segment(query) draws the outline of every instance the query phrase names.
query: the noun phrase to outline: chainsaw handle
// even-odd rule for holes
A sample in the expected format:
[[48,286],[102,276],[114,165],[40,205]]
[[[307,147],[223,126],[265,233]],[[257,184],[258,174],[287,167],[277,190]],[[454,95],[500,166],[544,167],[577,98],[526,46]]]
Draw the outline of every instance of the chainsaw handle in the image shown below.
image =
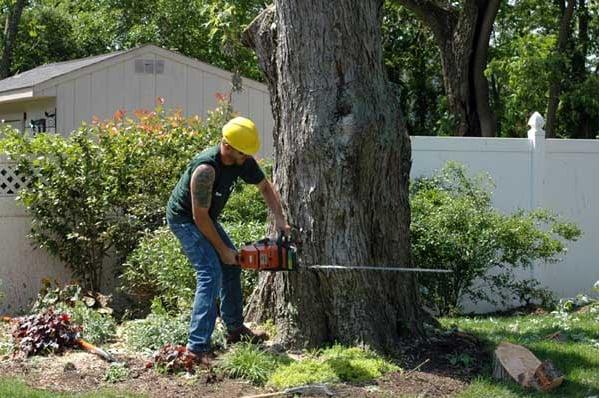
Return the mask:
[[239,253],[235,256],[236,262],[235,264],[228,264],[222,263],[222,265],[229,267],[240,267],[241,256]]
[[278,245],[280,245],[285,242],[287,242],[288,238],[285,234],[285,231],[283,230],[279,230],[278,232],[277,239],[276,241]]

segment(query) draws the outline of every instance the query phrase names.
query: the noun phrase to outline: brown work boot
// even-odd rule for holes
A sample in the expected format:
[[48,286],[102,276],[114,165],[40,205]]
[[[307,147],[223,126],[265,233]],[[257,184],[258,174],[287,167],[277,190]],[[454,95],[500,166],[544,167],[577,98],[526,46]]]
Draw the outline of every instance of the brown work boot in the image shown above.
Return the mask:
[[189,350],[186,350],[186,354],[188,359],[193,365],[208,368],[210,368],[214,359],[215,359],[215,355],[211,352],[193,352]]
[[247,341],[253,344],[258,344],[265,341],[269,339],[269,337],[266,333],[262,332],[254,332],[245,326],[243,324],[242,326],[228,333],[226,340],[228,344],[234,344],[241,341]]

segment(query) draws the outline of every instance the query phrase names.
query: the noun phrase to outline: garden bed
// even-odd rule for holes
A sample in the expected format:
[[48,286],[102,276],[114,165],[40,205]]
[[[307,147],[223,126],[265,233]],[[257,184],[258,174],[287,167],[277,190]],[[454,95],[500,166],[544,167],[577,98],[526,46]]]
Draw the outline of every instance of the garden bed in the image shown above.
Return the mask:
[[[569,313],[538,314],[504,317],[498,316],[445,318],[441,319],[446,331],[438,333],[426,344],[405,347],[401,356],[394,360],[403,370],[389,372],[373,381],[358,383],[331,383],[330,388],[339,397],[388,397],[411,396],[427,397],[456,396],[462,398],[493,396],[508,398],[527,396],[535,397],[594,396],[598,395],[598,310],[595,304]],[[23,380],[28,386],[38,389],[66,392],[111,391],[113,397],[131,394],[152,397],[238,397],[275,391],[274,387],[261,387],[244,380],[225,377],[223,372],[217,373],[202,371],[193,376],[184,374],[166,375],[146,366],[151,357],[147,354],[136,353],[129,350],[120,336],[113,341],[102,345],[120,361],[127,363],[127,375],[121,380],[109,371],[111,365],[98,357],[83,351],[71,349],[61,355],[35,356],[19,360],[6,356],[0,359],[0,392],[3,380],[12,379]],[[526,346],[542,359],[550,359],[565,375],[565,382],[558,389],[547,394],[525,391],[515,383],[499,382],[491,379],[490,362],[493,349],[500,341],[508,341]],[[0,324],[0,344],[4,346],[10,340],[9,325]],[[548,338],[558,332],[563,338],[558,340]],[[106,397],[103,392],[93,397]]]
[[[106,380],[111,364],[94,355],[80,350],[67,350],[63,355],[34,356],[24,359],[15,359],[6,355],[0,362],[0,374],[5,378],[15,378],[23,381],[30,387],[55,391],[76,393],[92,391],[108,388],[113,391],[145,395],[151,397],[198,397],[232,397],[250,395],[274,391],[274,388],[258,387],[239,379],[231,379],[210,371],[201,371],[194,375],[181,374],[177,375],[166,375],[146,366],[151,357],[146,355],[133,353],[127,350],[122,342],[118,339],[112,343],[103,345],[119,361],[127,364],[128,375],[121,381],[112,382]],[[418,370],[412,371],[407,367],[402,371],[389,373],[376,381],[364,383],[339,383],[331,385],[331,389],[337,396],[350,397],[389,397],[401,394],[419,394],[424,397],[446,395],[453,395],[465,389],[469,376],[461,366],[446,366],[443,370],[438,361],[429,361]],[[406,356],[411,358],[411,364],[427,359],[416,356],[417,350],[411,349]],[[0,332],[5,341],[10,333],[8,325],[2,325]],[[435,355],[435,348],[431,346],[420,349],[422,354]],[[448,345],[448,340],[436,350],[439,355]]]

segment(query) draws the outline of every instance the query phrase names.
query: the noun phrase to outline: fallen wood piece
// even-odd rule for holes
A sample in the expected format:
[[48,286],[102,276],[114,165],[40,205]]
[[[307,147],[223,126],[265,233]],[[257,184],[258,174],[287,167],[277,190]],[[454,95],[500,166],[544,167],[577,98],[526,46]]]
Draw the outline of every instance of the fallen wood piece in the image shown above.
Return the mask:
[[411,374],[417,371],[424,365],[430,361],[430,360],[428,357],[427,359],[418,365],[417,366],[401,376],[403,377],[407,377]]
[[498,379],[508,380],[512,380],[518,383],[525,388],[535,388],[541,391],[548,391],[559,386],[563,382],[563,377],[549,361],[542,362],[530,351],[525,347],[506,342],[502,342],[497,348],[494,353],[494,365],[493,376]]
[[535,370],[531,383],[537,390],[542,391],[549,391],[559,386],[562,382],[565,376],[557,369],[554,366],[550,361],[546,360]]
[[567,341],[567,338],[563,333],[559,332],[554,332],[544,337],[544,339],[550,340],[554,340],[558,342],[563,342]]
[[247,396],[241,398],[263,398],[279,396],[286,395],[301,395],[320,396],[324,396],[331,397],[335,395],[326,385],[316,384],[310,384],[312,385],[307,385],[290,388],[278,392]]
[[107,352],[80,338],[76,341],[82,348],[89,352],[99,356],[103,359],[109,362],[116,362],[116,359],[111,355]]

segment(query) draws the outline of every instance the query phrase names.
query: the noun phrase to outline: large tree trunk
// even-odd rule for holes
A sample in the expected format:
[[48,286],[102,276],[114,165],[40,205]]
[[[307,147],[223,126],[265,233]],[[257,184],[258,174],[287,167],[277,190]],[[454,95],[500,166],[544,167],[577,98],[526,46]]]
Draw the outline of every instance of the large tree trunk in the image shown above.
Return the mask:
[[[306,231],[300,257],[303,264],[392,265],[411,266],[410,256],[408,183],[411,163],[410,141],[403,122],[395,90],[386,79],[382,63],[380,32],[383,0],[343,1],[327,2],[303,0],[287,0],[266,9],[244,32],[244,42],[255,50],[268,82],[275,125],[275,183],[279,188],[289,220]],[[336,341],[347,344],[365,343],[376,349],[394,352],[402,338],[421,336],[421,314],[415,274],[372,271],[305,271],[287,273],[263,274],[246,310],[246,318],[255,321],[274,320],[279,329],[278,340],[289,348],[313,347]]]
[[496,118],[490,108],[488,82],[484,75],[484,71],[487,64],[487,53],[492,26],[499,8],[500,0],[464,0],[459,11],[449,6],[443,7],[437,2],[429,0],[398,0],[398,2],[414,12],[434,33],[440,52],[444,82],[450,113],[454,116],[456,125],[456,136],[497,136]]
[[[556,136],[556,116],[560,97],[562,72],[564,73],[564,67],[559,67],[560,72],[551,73],[551,78],[550,82],[548,106],[546,116],[547,116],[546,125],[546,135],[548,138],[552,138]],[[574,10],[576,0],[569,0],[565,10],[563,0],[560,1],[563,11],[560,24],[557,47],[557,56],[559,57],[564,53],[570,34],[570,25]]]
[[18,30],[19,23],[21,18],[22,12],[28,0],[16,0],[16,2],[10,11],[7,17],[4,32],[4,39],[2,56],[0,59],[0,80],[10,76],[10,69],[12,61],[12,54],[14,49],[16,37]]

